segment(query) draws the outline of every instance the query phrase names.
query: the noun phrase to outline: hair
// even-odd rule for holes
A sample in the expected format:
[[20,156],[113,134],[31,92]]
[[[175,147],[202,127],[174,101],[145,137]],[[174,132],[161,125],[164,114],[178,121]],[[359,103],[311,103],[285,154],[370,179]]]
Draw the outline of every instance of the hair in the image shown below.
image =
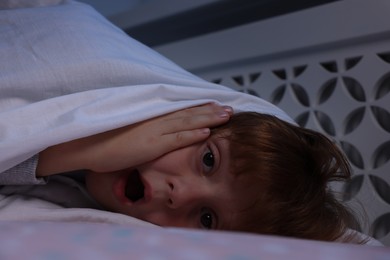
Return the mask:
[[336,198],[329,187],[329,183],[333,181],[345,181],[351,177],[351,171],[347,159],[337,146],[323,134],[288,123],[270,115],[248,112],[244,112],[233,115],[229,122],[213,130],[213,134],[217,134],[228,140],[231,159],[231,169],[237,179],[247,179],[250,184],[250,190],[256,189],[255,197],[251,192],[253,205],[237,214],[238,221],[226,229],[259,233],[328,241],[332,241],[340,239],[349,227],[356,228],[358,224],[352,213]]

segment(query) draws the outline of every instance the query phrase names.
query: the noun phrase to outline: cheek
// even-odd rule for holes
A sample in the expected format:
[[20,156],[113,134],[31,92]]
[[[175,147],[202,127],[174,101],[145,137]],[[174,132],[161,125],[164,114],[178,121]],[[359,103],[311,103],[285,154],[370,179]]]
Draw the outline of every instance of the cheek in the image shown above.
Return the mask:
[[175,214],[167,214],[163,212],[151,212],[145,216],[144,220],[145,220],[156,225],[164,227],[179,227],[190,228],[194,228],[194,226],[192,222],[188,219],[187,219],[182,216],[175,216]]
[[97,202],[101,204],[105,207],[110,208],[110,201],[114,198],[110,198],[112,197],[112,187],[115,176],[115,174],[113,173],[101,173],[89,172],[86,176],[86,187],[89,193]]
[[103,175],[103,174],[92,172],[88,172],[86,175],[85,179],[87,188],[89,192],[94,193],[98,191],[98,190],[102,188],[102,185],[104,189],[104,184],[108,182],[104,180],[108,177]]

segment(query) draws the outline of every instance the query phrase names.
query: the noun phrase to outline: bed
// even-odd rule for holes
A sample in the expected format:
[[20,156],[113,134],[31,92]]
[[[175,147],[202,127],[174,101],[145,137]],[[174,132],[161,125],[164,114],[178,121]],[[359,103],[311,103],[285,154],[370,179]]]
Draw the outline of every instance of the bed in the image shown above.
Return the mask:
[[[306,84],[286,84],[281,61],[277,59],[267,62],[272,69],[275,65],[278,69],[269,71],[279,77],[275,95],[270,89],[260,93],[254,86],[261,79],[271,79],[251,67],[248,73],[234,68],[210,70],[187,68],[210,81],[201,79],[129,37],[87,5],[72,1],[34,1],[39,6],[8,6],[0,11],[0,58],[1,101],[0,106],[0,172],[20,163],[48,146],[92,134],[116,128],[186,107],[207,103],[211,101],[231,105],[238,111],[252,110],[270,113],[288,121],[290,117],[277,108],[259,100],[251,94],[272,97],[271,101],[292,112],[291,116],[304,126],[311,126],[311,113],[327,120],[327,112],[315,113],[309,109],[307,94],[300,86]],[[212,232],[185,229],[161,228],[120,214],[84,209],[62,209],[38,200],[32,204],[17,196],[11,200],[1,197],[0,224],[0,258],[9,259],[123,259],[127,258],[190,259],[221,258],[234,259],[281,258],[303,259],[315,256],[326,259],[343,258],[362,258],[383,259],[390,255],[388,248],[311,241],[287,238],[228,232]],[[304,105],[304,109],[296,110],[282,96],[286,88],[297,94],[296,100]],[[332,98],[332,80],[323,91],[322,104]],[[386,167],[388,147],[385,143],[379,155]],[[296,76],[304,75],[305,67],[300,66],[292,68]],[[171,47],[181,49],[173,44],[159,48],[160,52],[168,54]],[[380,97],[387,98],[388,87],[380,87]],[[234,84],[233,88],[250,93],[237,95],[235,90],[222,86]],[[352,132],[357,128],[356,123],[348,128]],[[356,111],[351,117],[355,120],[360,115]],[[352,64],[357,65],[360,59],[353,59]],[[140,96],[146,97],[150,102],[140,100]],[[188,42],[176,43],[185,47]],[[292,64],[300,63],[296,58]],[[388,103],[383,101],[384,110]],[[15,206],[14,199],[20,202]]]

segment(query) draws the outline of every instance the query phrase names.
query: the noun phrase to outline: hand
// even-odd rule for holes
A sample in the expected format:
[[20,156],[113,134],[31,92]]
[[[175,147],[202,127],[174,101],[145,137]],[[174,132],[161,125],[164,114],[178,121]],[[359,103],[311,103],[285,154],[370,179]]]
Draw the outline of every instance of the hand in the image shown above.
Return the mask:
[[233,112],[230,107],[222,107],[215,104],[209,104],[182,110],[128,126],[61,144],[51,147],[40,153],[37,171],[37,176],[45,176],[73,170],[88,169],[95,172],[109,172],[129,168],[155,159],[169,152],[192,144],[206,139],[210,133],[209,127],[213,127],[224,123],[228,121]]
[[208,127],[215,126],[227,122],[233,110],[211,104],[203,106],[195,107],[183,110],[139,123],[97,135],[90,140],[92,145],[87,153],[88,155],[87,165],[88,169],[97,172],[107,172],[119,170],[138,165],[155,159],[166,153],[192,144],[206,139],[209,135],[210,131]]

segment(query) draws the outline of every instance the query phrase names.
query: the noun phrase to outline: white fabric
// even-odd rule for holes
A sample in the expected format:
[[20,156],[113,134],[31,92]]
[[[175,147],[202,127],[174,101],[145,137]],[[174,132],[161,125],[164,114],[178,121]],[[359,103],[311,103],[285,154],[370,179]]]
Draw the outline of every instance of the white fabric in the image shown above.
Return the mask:
[[[106,223],[124,225],[157,227],[156,225],[131,217],[121,214],[94,209],[82,208],[63,208],[50,202],[36,198],[28,197],[21,195],[17,195],[5,196],[0,194],[0,221],[44,221],[67,222],[78,222],[101,223]],[[353,234],[354,238],[350,243],[365,241],[365,245],[374,246],[383,246],[382,243],[375,239],[359,232],[349,229],[345,235],[347,237]],[[342,243],[344,236],[337,241]]]
[[[367,235],[351,229],[348,229],[345,233],[341,238],[337,240],[337,242],[341,242],[345,241],[342,239],[347,238],[347,239],[349,242],[350,243],[361,243],[363,240],[365,245],[374,246],[384,246],[381,242]],[[353,238],[351,241],[349,240],[352,236]]]
[[51,5],[44,7],[0,10],[0,172],[10,168],[34,155],[48,146],[130,124],[183,108],[213,101],[231,106],[237,111],[254,111],[273,114],[282,119],[293,122],[285,113],[261,99],[206,82],[187,72],[153,51],[129,37],[87,5],[71,1],[64,1],[59,5]]
[[63,208],[53,203],[40,199],[18,195],[5,196],[0,194],[0,221],[45,221],[68,222],[87,222],[96,223],[129,224],[139,226],[157,226],[151,223],[147,222],[131,217],[122,214],[94,209],[82,208]]
[[[43,221],[66,222],[78,222],[101,223],[106,223],[124,225],[155,227],[159,227],[155,225],[135,218],[120,214],[95,209],[79,208],[63,208],[55,204],[40,199],[28,197],[21,195],[17,195],[5,196],[0,194],[0,221]],[[378,240],[356,231],[349,229],[345,236],[347,237],[352,234],[355,236],[356,240],[350,242],[365,240],[365,245],[374,246],[384,246]],[[342,238],[337,242],[343,242],[343,238]]]

